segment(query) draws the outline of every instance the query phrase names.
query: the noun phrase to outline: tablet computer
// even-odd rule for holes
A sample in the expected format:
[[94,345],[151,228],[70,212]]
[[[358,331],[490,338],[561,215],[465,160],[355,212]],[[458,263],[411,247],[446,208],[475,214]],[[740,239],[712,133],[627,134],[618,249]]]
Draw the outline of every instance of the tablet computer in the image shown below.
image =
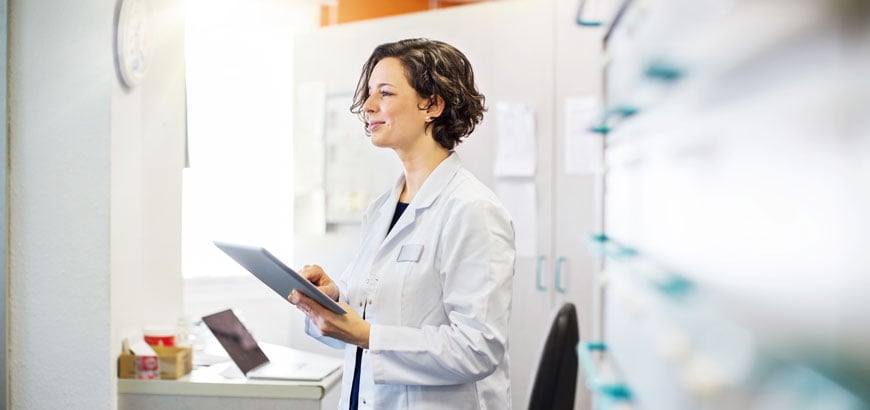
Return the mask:
[[286,265],[262,247],[249,246],[215,241],[215,245],[259,279],[286,300],[294,288],[336,313],[345,314],[346,312],[341,306],[321,291],[313,284]]

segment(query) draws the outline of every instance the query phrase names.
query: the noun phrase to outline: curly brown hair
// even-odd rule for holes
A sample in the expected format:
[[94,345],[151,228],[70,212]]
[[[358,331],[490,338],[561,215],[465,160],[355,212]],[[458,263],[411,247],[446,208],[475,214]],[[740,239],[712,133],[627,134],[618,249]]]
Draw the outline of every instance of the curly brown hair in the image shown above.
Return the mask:
[[453,46],[440,41],[418,38],[383,44],[377,47],[363,66],[350,110],[364,119],[364,105],[369,96],[368,82],[376,64],[384,58],[393,57],[401,61],[404,67],[407,80],[420,96],[428,99],[429,105],[419,108],[424,110],[437,101],[437,95],[444,99],[444,109],[441,115],[425,126],[433,126],[432,136],[445,149],[451,150],[472,133],[475,127],[482,120],[485,110],[485,97],[477,89],[471,64],[465,55]]

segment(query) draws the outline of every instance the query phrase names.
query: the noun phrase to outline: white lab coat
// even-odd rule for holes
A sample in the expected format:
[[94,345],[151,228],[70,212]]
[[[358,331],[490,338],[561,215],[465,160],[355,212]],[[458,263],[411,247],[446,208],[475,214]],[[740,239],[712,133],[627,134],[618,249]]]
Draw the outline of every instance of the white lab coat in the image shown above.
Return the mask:
[[[359,407],[365,409],[480,409],[502,410],[511,408],[508,344],[511,291],[515,260],[514,231],[510,216],[493,192],[462,167],[457,154],[452,153],[430,175],[391,231],[387,233],[404,181],[402,176],[392,190],[384,194],[371,205],[363,218],[361,247],[355,258],[338,280],[340,299],[362,314],[371,325],[369,349],[364,352],[361,364]],[[348,409],[357,347],[321,335],[316,327],[306,320],[306,332],[329,345],[346,348],[340,409]]]

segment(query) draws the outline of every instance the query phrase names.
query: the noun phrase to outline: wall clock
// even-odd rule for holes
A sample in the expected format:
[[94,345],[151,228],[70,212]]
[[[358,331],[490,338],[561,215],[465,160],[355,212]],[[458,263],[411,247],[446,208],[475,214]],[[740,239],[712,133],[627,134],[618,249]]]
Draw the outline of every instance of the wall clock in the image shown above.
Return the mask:
[[132,88],[140,84],[145,75],[147,68],[147,44],[146,40],[147,24],[147,11],[144,4],[144,0],[122,0],[116,31],[117,55],[119,69],[122,81],[127,87]]

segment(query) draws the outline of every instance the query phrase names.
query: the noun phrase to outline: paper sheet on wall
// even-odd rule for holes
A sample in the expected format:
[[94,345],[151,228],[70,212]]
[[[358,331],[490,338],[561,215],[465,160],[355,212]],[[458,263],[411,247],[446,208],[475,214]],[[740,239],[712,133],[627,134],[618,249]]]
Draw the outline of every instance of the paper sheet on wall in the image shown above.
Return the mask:
[[565,99],[565,140],[564,161],[566,174],[593,174],[601,172],[603,163],[603,138],[598,134],[588,131],[589,126],[595,122],[600,112],[598,100],[595,96],[579,96]]
[[497,119],[497,142],[496,157],[494,165],[494,176],[534,176],[536,167],[535,115],[534,110],[529,104],[520,102],[496,102],[495,107]]
[[534,181],[529,181],[498,180],[496,184],[496,193],[512,217],[514,227],[517,256],[526,257],[533,257],[537,252],[537,212],[536,189]]

